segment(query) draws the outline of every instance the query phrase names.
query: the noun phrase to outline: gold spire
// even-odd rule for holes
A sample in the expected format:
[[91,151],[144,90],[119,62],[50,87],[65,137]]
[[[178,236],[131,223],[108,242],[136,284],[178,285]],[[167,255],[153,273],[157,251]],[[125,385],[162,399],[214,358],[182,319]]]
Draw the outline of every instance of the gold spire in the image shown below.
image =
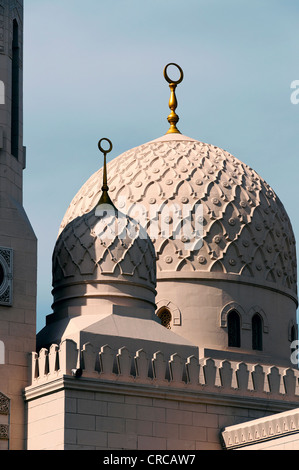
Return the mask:
[[[106,156],[112,149],[113,148],[112,143],[109,139],[105,138],[102,138],[98,143],[98,147],[100,151],[104,154],[104,158],[103,177],[102,194],[100,199],[98,205],[103,204],[109,204],[113,206],[114,208],[114,206],[109,196],[108,191],[109,189],[107,181],[107,167]],[[108,142],[109,146],[109,147],[106,151],[101,145],[103,141],[104,141]]]
[[[171,92],[169,102],[169,108],[171,109],[171,113],[169,115],[167,119],[170,125],[170,127],[167,133],[165,134],[174,133],[179,133],[181,132],[177,129],[176,125],[179,120],[179,116],[175,113],[175,109],[177,108],[177,101],[175,93],[176,86],[183,81],[183,71],[180,66],[174,63],[170,63],[165,66],[164,71],[164,76],[169,85]],[[180,77],[179,79],[175,81],[170,79],[167,73],[167,68],[171,65],[172,65],[178,68],[180,72]]]

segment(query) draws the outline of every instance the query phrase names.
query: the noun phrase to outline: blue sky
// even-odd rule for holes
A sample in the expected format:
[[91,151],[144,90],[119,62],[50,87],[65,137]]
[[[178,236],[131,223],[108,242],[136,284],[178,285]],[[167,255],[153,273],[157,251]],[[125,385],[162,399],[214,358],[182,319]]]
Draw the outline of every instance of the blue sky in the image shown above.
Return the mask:
[[291,103],[291,83],[299,78],[299,3],[295,0],[182,0],[25,0],[24,63],[24,144],[27,148],[27,167],[24,173],[24,205],[39,241],[38,266],[38,330],[44,326],[45,316],[51,312],[51,258],[60,223],[70,202],[82,185],[103,163],[96,144],[101,137],[110,137],[114,146],[110,159],[131,148],[161,136],[167,131],[169,88],[163,77],[163,67],[170,62],[176,62],[183,68],[185,77],[177,89],[179,128],[184,135],[224,148],[256,170],[274,189],[282,201],[292,221],[295,235],[299,240],[298,201],[299,139],[299,105]]

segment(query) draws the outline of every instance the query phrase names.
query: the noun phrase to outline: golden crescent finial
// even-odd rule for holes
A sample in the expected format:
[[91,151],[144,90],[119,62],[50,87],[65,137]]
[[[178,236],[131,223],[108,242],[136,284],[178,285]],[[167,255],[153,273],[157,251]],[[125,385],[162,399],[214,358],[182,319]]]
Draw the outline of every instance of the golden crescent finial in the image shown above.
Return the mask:
[[[178,65],[174,63],[170,63],[165,66],[164,71],[164,77],[169,84],[170,89],[171,93],[169,101],[169,107],[171,111],[167,119],[170,125],[169,131],[165,134],[174,133],[180,133],[176,126],[176,125],[179,120],[179,116],[175,112],[178,103],[176,98],[175,91],[177,85],[182,82],[184,76],[182,68]],[[172,80],[167,73],[167,68],[172,65],[178,68],[180,73],[180,78],[177,80]]]
[[[100,204],[105,203],[113,205],[113,204],[109,196],[108,191],[109,189],[107,181],[107,166],[106,157],[107,153],[111,152],[112,148],[113,148],[112,143],[108,138],[103,138],[99,140],[98,145],[99,150],[104,154],[103,178],[102,193],[99,203]],[[102,143],[104,141],[108,142],[109,146],[107,150],[103,148]]]

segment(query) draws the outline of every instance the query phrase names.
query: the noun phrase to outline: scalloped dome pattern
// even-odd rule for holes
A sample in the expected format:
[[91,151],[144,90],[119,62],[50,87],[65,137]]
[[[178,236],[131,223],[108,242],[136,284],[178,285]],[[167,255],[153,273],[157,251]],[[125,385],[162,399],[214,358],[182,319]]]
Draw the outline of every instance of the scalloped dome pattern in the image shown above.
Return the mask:
[[147,235],[141,237],[137,236],[144,231],[137,222],[126,216],[121,217],[118,230],[118,222],[113,215],[105,213],[103,217],[96,216],[95,209],[74,219],[64,230],[57,239],[53,254],[53,288],[60,285],[71,277],[73,281],[108,279],[115,279],[129,281],[139,284],[148,285],[151,289],[155,289],[156,283],[155,248]]
[[[155,204],[159,205],[177,203],[194,205],[199,202],[203,205],[203,245],[199,250],[187,251],[183,240],[162,237],[161,231],[153,241],[156,252],[158,278],[160,272],[178,272],[229,273],[252,279],[259,284],[270,283],[296,292],[296,257],[295,240],[289,218],[280,200],[271,188],[255,171],[223,149],[180,135],[162,137],[123,153],[108,164],[109,186],[109,194],[116,207],[120,197],[125,197],[129,203],[142,203],[146,209],[148,222],[151,205]],[[68,231],[67,226],[71,220],[91,210],[97,202],[101,193],[102,168],[84,184],[72,201],[61,224],[60,230]]]

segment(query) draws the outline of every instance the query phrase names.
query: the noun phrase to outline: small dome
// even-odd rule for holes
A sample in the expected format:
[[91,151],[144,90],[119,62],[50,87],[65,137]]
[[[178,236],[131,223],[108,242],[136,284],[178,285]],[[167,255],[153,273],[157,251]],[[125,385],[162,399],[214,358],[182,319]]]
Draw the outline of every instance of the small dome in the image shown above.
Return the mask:
[[[223,276],[233,274],[260,284],[274,285],[278,289],[296,291],[296,260],[295,241],[290,221],[282,204],[273,190],[255,171],[226,151],[212,145],[206,144],[179,134],[169,134],[123,153],[108,164],[110,196],[113,203],[123,210],[122,205],[126,205],[127,210],[134,205],[144,211],[143,218],[147,231],[154,242],[157,258],[157,278],[161,272],[176,273],[214,273],[216,278],[219,272]],[[72,201],[61,224],[61,232],[73,220],[89,212],[100,194],[102,170],[98,170],[82,187]],[[181,213],[188,204],[192,209],[192,228],[200,220],[202,229],[202,243],[194,249],[181,237],[174,238],[173,234],[172,215],[168,210],[172,204],[177,204]],[[159,208],[158,232],[151,235],[150,225],[152,221],[153,207]],[[166,236],[162,229],[163,223],[170,226],[171,230]],[[203,211],[199,217],[194,209],[199,203]],[[72,225],[64,235],[73,230]]]
[[149,238],[140,225],[131,218],[113,210],[103,210],[102,215],[97,214],[95,210],[76,218],[68,224],[57,240],[53,255],[53,288],[70,277],[85,277],[89,279],[114,278],[133,281],[155,287],[155,255],[154,248]]
[[[155,250],[151,241],[146,233],[139,224],[131,218],[119,212],[110,204],[100,204],[90,211],[73,219],[59,235],[53,253],[53,281],[54,311],[56,304],[76,296],[90,297],[100,295],[99,284],[117,284],[122,289],[121,284],[134,285],[135,297],[138,297],[137,290],[138,286],[150,291],[149,296],[154,305],[156,281]],[[92,294],[86,287],[83,294],[78,286],[83,285],[95,285]]]

